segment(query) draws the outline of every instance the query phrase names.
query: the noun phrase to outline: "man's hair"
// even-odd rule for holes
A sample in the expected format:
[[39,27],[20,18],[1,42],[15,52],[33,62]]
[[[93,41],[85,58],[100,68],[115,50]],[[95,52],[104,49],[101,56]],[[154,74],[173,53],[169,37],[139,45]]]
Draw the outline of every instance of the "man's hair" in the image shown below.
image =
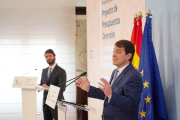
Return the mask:
[[49,49],[45,51],[45,55],[47,53],[52,53],[54,57],[55,56],[56,56],[53,50],[51,49]]
[[132,55],[130,59],[128,60],[131,62],[132,62],[135,50],[134,45],[133,43],[128,40],[120,40],[116,42],[115,45],[115,46],[120,47],[118,48],[124,47],[126,55],[129,53],[133,54]]

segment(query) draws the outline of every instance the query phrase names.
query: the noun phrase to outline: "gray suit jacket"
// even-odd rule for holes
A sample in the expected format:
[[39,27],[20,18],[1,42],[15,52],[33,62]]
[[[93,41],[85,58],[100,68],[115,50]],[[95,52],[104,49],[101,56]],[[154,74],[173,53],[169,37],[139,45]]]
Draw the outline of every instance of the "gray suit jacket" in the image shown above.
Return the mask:
[[[48,82],[47,79],[48,68],[50,67],[45,68],[47,69],[43,69],[41,79],[40,85],[46,84],[46,85],[50,86],[50,84],[57,86],[61,88],[60,91],[59,95],[58,100],[64,99],[63,94],[62,92],[66,89],[64,89],[66,85],[66,72],[63,68],[59,67],[56,63],[56,65],[53,70],[50,76]],[[44,108],[46,98],[48,93],[47,91],[44,91],[43,100],[43,106]]]

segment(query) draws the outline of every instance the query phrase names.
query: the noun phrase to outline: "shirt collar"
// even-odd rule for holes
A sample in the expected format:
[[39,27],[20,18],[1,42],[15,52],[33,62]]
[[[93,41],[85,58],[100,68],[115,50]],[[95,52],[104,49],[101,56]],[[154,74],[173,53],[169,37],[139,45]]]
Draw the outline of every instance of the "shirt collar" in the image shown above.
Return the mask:
[[49,65],[49,69],[52,68],[52,71],[56,65],[56,62],[54,65],[50,67]]
[[118,69],[120,71],[118,73],[120,74],[129,64],[126,65]]

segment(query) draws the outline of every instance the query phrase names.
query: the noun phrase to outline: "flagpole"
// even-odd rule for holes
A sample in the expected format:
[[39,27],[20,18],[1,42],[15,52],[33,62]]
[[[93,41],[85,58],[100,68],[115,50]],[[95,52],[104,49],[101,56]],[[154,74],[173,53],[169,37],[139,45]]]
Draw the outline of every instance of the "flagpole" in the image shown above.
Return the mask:
[[141,18],[142,16],[142,12],[140,10],[138,13],[138,17]]
[[137,18],[137,14],[135,12],[134,16],[134,20]]
[[148,8],[146,11],[146,16],[147,14],[146,18],[150,18],[148,17],[152,16],[150,9]]

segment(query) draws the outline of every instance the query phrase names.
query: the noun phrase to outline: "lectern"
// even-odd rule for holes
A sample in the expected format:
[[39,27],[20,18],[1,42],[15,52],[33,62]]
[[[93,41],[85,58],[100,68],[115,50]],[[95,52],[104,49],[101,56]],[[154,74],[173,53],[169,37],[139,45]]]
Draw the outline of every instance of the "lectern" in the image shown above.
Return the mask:
[[21,88],[22,90],[22,119],[25,120],[36,120],[36,109],[37,111],[36,106],[36,86],[38,77],[25,77],[15,76],[14,79],[12,87],[15,88]]

